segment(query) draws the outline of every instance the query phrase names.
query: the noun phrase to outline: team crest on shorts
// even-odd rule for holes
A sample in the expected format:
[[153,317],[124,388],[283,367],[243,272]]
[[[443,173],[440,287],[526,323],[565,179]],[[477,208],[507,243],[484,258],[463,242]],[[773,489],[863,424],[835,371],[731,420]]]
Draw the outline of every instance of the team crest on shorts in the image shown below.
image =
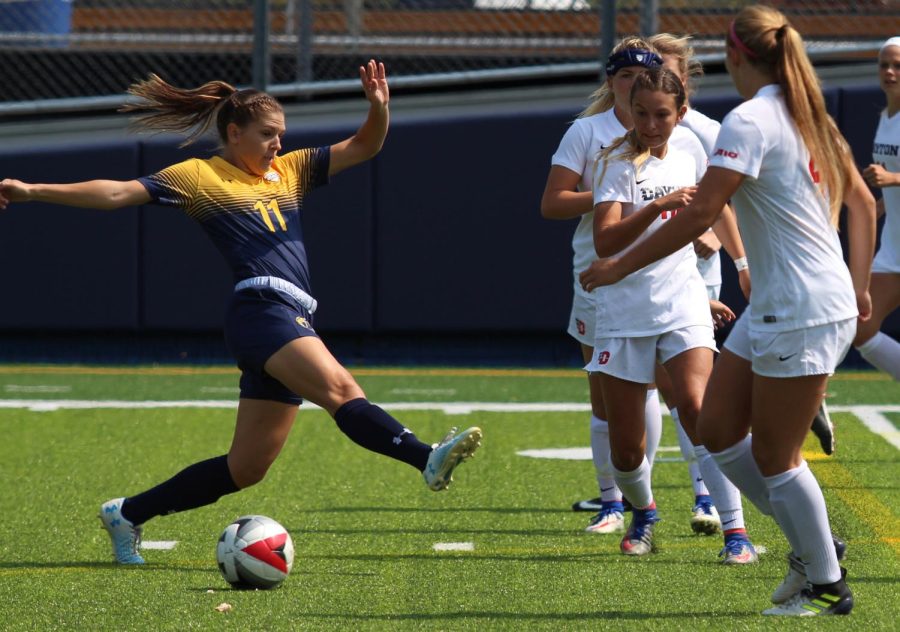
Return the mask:
[[310,324],[306,318],[298,316],[295,320],[297,324],[305,328],[312,330],[312,328]]
[[584,322],[578,319],[575,320],[577,330],[580,335],[584,335],[586,331],[586,327]]
[[598,355],[598,362],[601,366],[607,364],[610,358],[610,352],[603,350]]

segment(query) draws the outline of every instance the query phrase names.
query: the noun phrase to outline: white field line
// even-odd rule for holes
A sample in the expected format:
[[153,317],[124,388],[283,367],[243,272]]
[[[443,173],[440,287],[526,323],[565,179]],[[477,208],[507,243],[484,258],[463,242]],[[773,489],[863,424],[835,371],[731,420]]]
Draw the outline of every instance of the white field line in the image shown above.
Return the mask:
[[173,550],[179,541],[143,541],[139,544],[141,549],[154,550]]
[[[46,412],[67,409],[145,409],[168,408],[210,408],[233,409],[237,406],[236,400],[169,400],[147,401],[97,400],[74,400],[0,399],[0,408],[25,409],[36,412]],[[385,409],[399,411],[437,410],[449,415],[467,415],[477,412],[521,413],[538,412],[586,412],[591,410],[588,402],[546,402],[524,403],[476,402],[396,402],[398,403],[379,403]],[[884,413],[900,413],[900,405],[859,405],[855,406],[830,406],[829,410],[835,412],[849,412],[858,417],[873,433],[881,437],[900,450],[900,431],[885,417]],[[319,408],[313,404],[305,403],[302,409]],[[663,413],[667,412],[663,405]]]
[[434,544],[432,548],[436,551],[474,551],[474,542],[440,542]]

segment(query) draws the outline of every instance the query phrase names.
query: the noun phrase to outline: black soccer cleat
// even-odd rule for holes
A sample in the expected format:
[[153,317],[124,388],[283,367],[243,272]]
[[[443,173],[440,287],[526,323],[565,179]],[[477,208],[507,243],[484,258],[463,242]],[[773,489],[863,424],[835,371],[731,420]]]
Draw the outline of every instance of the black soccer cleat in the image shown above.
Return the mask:
[[823,452],[827,455],[832,455],[835,448],[834,425],[831,420],[825,402],[823,401],[811,424],[811,431],[815,434],[819,441]]

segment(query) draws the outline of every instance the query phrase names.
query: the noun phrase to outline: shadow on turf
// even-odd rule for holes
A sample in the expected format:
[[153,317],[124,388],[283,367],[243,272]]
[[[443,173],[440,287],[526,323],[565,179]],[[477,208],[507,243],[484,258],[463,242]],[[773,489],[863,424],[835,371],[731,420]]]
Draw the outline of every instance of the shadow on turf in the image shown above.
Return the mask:
[[572,513],[571,508],[521,508],[515,507],[505,508],[483,507],[454,507],[430,508],[418,506],[410,507],[362,506],[355,506],[351,507],[333,507],[298,509],[295,513],[415,513],[419,514],[432,512],[437,513],[488,513],[515,514],[538,513]]
[[[653,619],[657,620],[662,616],[666,619],[720,617],[722,612],[703,612],[667,613],[663,615],[658,612],[647,613],[614,611],[602,611],[567,613],[547,613],[472,611],[463,611],[459,612],[377,614],[364,615],[321,613],[305,613],[305,617],[328,619],[367,621],[441,621],[461,619],[492,619],[506,621],[518,621],[525,625],[529,621],[582,621],[593,619],[643,620]],[[759,617],[759,612],[754,609],[743,612],[729,612],[728,617]]]

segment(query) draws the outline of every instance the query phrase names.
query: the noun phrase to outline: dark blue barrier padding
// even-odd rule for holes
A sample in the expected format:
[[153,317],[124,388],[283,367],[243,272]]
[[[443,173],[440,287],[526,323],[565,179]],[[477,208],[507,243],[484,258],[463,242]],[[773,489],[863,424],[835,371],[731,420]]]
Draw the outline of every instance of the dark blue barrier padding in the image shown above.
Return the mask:
[[[721,122],[727,114],[744,100],[737,95],[729,96],[704,97],[701,91],[696,97],[691,99],[691,107],[711,118]],[[841,110],[841,89],[828,89],[823,92],[827,110],[837,120]]]
[[[138,262],[138,212],[132,208],[109,212],[71,208],[39,203],[11,204],[0,216],[0,327],[7,330],[69,330],[88,329],[133,330],[138,328],[139,275]],[[0,153],[0,176],[32,182],[72,182],[93,179],[133,180],[137,172],[137,146],[131,142],[81,146],[74,148],[8,153]]]
[[[329,185],[315,191],[305,200],[303,213],[304,237],[309,257],[314,294],[320,303],[314,320],[318,330],[370,331],[372,326],[371,211],[371,162],[338,174]],[[198,225],[179,210],[149,204],[142,212],[144,289],[143,326],[152,330],[205,330],[222,328],[225,304],[233,288],[233,280],[224,260]],[[179,150],[170,139],[144,142],[142,173],[148,174],[190,157],[209,157],[214,151],[210,145]],[[285,151],[319,144],[328,145],[347,137],[353,130],[333,130],[328,132],[289,129],[284,141]]]
[[[886,98],[883,91],[876,85],[871,87],[845,88],[840,89],[841,109],[836,120],[841,131],[851,144],[857,165],[862,169],[872,163],[872,151],[874,138],[881,112],[886,105]],[[880,197],[880,192],[875,194]]]
[[395,126],[376,164],[376,328],[380,331],[445,331],[486,330],[517,331],[566,329],[572,289],[570,242],[575,223],[545,220],[540,216],[540,202],[550,165],[551,157],[575,112],[548,112],[536,114],[430,120]]

